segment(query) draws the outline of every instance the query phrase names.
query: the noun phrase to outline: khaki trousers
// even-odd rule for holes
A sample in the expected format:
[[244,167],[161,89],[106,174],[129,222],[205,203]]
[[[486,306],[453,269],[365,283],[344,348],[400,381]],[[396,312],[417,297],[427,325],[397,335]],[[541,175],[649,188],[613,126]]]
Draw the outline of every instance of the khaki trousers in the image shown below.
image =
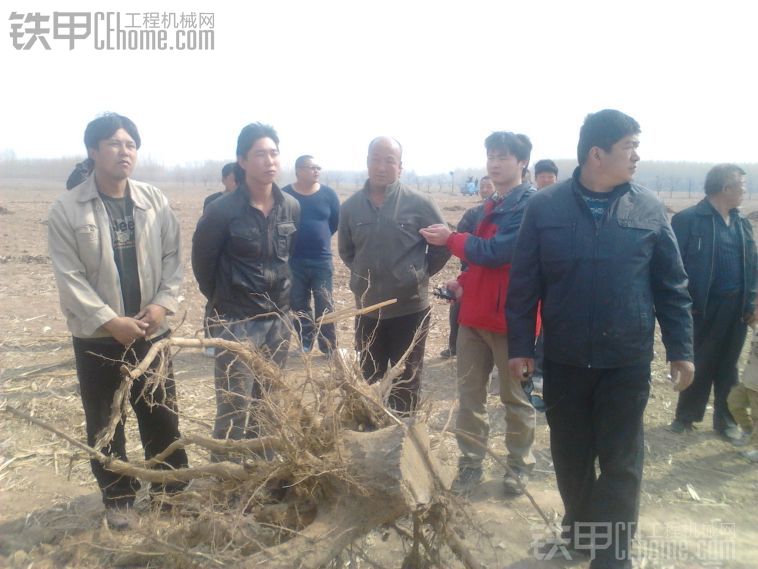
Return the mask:
[[509,454],[506,462],[515,470],[528,473],[533,468],[535,460],[531,450],[534,440],[536,414],[521,386],[520,379],[511,379],[508,370],[507,340],[506,335],[460,325],[456,346],[459,401],[456,429],[472,437],[484,446],[480,447],[461,435],[456,435],[461,453],[459,466],[479,467],[485,457],[490,427],[486,405],[488,380],[494,364],[497,366],[500,385],[500,397],[506,412],[506,428],[505,443]]
[[750,441],[751,446],[758,448],[758,419],[755,417],[758,412],[758,391],[747,387],[743,383],[739,383],[731,389],[727,399],[729,410],[735,420],[743,430],[748,431],[752,430]]

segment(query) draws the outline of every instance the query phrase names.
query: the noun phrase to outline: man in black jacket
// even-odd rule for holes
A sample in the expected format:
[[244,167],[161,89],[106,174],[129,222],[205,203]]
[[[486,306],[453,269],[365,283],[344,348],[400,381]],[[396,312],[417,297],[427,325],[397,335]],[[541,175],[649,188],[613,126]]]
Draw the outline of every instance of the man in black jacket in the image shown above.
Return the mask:
[[[581,129],[577,152],[579,165],[569,180],[538,192],[527,205],[514,255],[506,309],[509,332],[510,371],[513,376],[532,373],[537,312],[540,301],[544,336],[544,397],[551,434],[551,451],[564,508],[564,546],[592,555],[591,568],[631,567],[629,546],[638,516],[643,460],[643,414],[649,393],[655,319],[659,321],[676,388],[684,389],[693,381],[691,305],[684,268],[663,206],[650,191],[631,183],[636,168],[639,126],[633,118],[613,109],[588,115]],[[594,464],[597,458],[601,469],[598,477]]]
[[[288,264],[300,211],[298,201],[281,191],[274,182],[279,170],[279,138],[272,127],[258,123],[252,123],[243,128],[238,138],[236,174],[238,186],[236,190],[212,202],[199,221],[193,238],[192,267],[201,291],[212,305],[215,318],[214,336],[226,339],[249,340],[281,367],[285,365],[289,346],[290,328],[287,314],[289,310],[290,272]],[[225,351],[217,354],[215,369],[217,412],[213,433],[215,438],[232,440],[259,436],[259,422],[253,404],[262,397],[267,388],[253,373],[249,366],[237,359],[233,353]],[[214,459],[227,458],[215,454]]]
[[740,214],[738,209],[746,189],[745,171],[735,164],[718,164],[708,172],[705,182],[706,198],[694,206],[684,210],[673,217],[672,224],[689,279],[689,291],[693,299],[694,347],[696,370],[693,385],[679,395],[675,418],[670,429],[678,433],[693,429],[693,422],[702,422],[712,386],[714,391],[713,428],[727,440],[740,440],[741,433],[728,409],[727,398],[730,390],[738,381],[737,362],[745,340],[747,328],[755,319],[756,275],[756,247],[750,221]]

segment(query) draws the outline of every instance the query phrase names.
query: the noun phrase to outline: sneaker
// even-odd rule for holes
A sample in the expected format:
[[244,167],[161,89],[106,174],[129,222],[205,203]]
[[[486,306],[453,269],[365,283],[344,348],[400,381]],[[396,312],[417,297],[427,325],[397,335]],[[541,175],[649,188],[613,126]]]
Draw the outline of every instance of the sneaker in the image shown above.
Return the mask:
[[681,434],[685,432],[691,432],[695,430],[694,424],[690,422],[686,422],[676,419],[669,425],[669,430],[677,434]]
[[514,470],[512,471],[506,472],[504,479],[504,490],[507,495],[517,496],[518,495],[522,495],[529,481],[529,475],[526,473]]
[[728,442],[737,442],[741,440],[743,436],[741,429],[735,425],[730,426],[718,432],[721,437]]
[[443,359],[448,359],[452,358],[456,356],[455,352],[449,348],[446,348],[440,352],[440,357],[445,358]]
[[465,495],[472,491],[481,481],[483,473],[482,466],[461,466],[458,470],[458,474],[451,488],[452,492],[458,495]]
[[124,531],[137,524],[138,520],[137,514],[132,507],[127,507],[123,508],[106,508],[105,513],[105,520],[107,525],[111,530],[118,531]]
[[740,439],[730,440],[731,444],[736,447],[743,447],[747,445],[751,441],[752,437],[752,433],[743,429],[742,430]]
[[739,454],[744,458],[754,463],[758,462],[758,449],[755,449],[751,450],[741,451]]

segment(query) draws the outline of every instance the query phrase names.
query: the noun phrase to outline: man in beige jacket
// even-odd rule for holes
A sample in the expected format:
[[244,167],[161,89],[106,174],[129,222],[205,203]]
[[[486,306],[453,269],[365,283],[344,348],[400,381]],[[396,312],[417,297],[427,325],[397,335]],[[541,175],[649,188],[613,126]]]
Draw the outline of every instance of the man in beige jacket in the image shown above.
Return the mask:
[[[144,358],[151,345],[170,333],[165,318],[179,307],[177,298],[182,278],[179,243],[179,225],[164,196],[157,188],[130,179],[141,141],[136,125],[126,117],[110,113],[89,122],[84,138],[88,154],[94,165],[93,175],[57,199],[50,209],[48,224],[49,251],[59,292],[61,307],[71,331],[89,444],[94,446],[98,433],[108,424],[114,394],[121,382],[119,370],[123,362],[133,364]],[[136,379],[131,389],[130,402],[137,418],[146,459],[155,456],[180,437],[171,364],[169,359],[165,381],[159,388],[144,395],[145,375]],[[114,529],[126,529],[135,520],[132,508],[140,482],[128,476],[119,476],[94,459],[91,463],[106,509],[106,521]],[[117,426],[113,439],[101,451],[106,455],[127,460],[123,422]],[[158,468],[182,468],[188,464],[185,450],[177,450],[164,460]],[[180,484],[152,485],[151,497],[181,489]]]

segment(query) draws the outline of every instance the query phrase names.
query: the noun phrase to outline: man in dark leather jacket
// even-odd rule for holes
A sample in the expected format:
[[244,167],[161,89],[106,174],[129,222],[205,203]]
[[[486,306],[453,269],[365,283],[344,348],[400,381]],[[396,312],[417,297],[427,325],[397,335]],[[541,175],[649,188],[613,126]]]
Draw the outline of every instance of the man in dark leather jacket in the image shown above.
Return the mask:
[[706,198],[694,206],[684,210],[673,217],[672,222],[689,280],[689,290],[693,300],[694,346],[696,369],[693,385],[679,395],[675,418],[670,429],[678,433],[693,429],[692,424],[703,420],[712,385],[714,392],[713,428],[725,438],[739,441],[741,433],[728,409],[727,398],[730,390],[738,381],[737,362],[745,340],[748,325],[754,321],[756,289],[756,249],[751,222],[738,212],[745,190],[745,171],[735,164],[721,164],[712,168],[706,176],[705,187]]
[[[295,199],[281,191],[273,182],[279,170],[278,136],[272,127],[253,122],[242,129],[238,139],[236,175],[238,187],[235,191],[212,202],[198,223],[193,239],[192,266],[201,291],[212,304],[217,321],[212,327],[214,334],[221,338],[251,341],[280,367],[285,365],[289,346],[290,328],[288,316],[290,283],[288,261],[299,218],[299,205]],[[214,438],[240,439],[258,436],[259,426],[254,409],[250,412],[250,405],[259,399],[266,388],[247,365],[237,359],[233,353],[224,351],[217,354],[215,369],[217,415],[214,427]],[[224,459],[228,457],[214,454],[213,459]]]
[[[676,388],[685,389],[692,381],[693,369],[691,305],[684,268],[663,206],[650,191],[631,183],[638,161],[639,125],[633,118],[612,109],[588,115],[581,129],[577,153],[580,166],[569,180],[536,193],[527,206],[514,255],[506,309],[509,332],[510,373],[527,374],[533,371],[535,325],[540,301],[544,336],[544,397],[551,434],[551,451],[565,512],[563,523],[566,546],[591,554],[591,568],[631,567],[629,547],[638,515],[643,459],[643,415],[649,393],[655,317],[659,321]],[[604,540],[589,539],[588,523],[598,532],[603,532]],[[599,477],[594,466],[597,458],[600,466]]]

